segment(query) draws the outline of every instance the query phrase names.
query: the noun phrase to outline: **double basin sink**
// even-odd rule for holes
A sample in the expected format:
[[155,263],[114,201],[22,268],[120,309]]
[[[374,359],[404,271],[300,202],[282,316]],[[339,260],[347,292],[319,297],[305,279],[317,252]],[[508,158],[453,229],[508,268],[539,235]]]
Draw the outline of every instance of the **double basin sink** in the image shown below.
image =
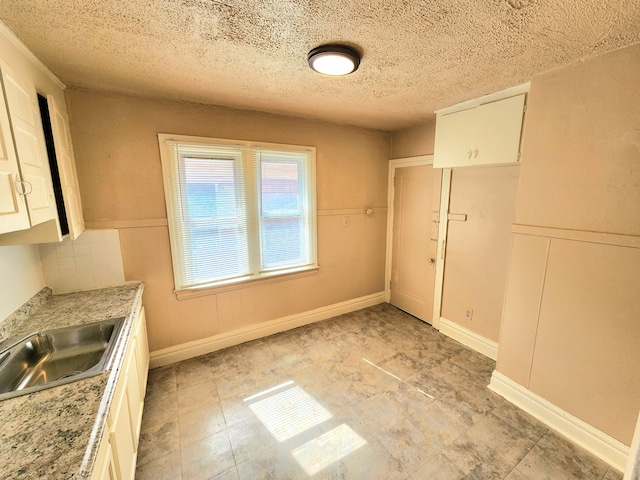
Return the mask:
[[114,357],[116,343],[125,318],[121,317],[83,325],[35,332],[22,337],[12,338],[0,343],[0,401],[6,399],[87,378],[98,374],[110,368]]

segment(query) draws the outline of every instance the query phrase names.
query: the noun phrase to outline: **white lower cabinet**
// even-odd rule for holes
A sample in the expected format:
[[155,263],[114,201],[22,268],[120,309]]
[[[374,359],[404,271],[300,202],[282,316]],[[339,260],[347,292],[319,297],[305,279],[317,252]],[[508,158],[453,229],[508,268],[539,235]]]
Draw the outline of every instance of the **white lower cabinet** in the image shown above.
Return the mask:
[[101,443],[92,475],[92,480],[134,480],[139,437],[142,418],[147,375],[149,354],[147,341],[144,308],[141,308],[136,320],[117,383],[107,420],[107,425]]

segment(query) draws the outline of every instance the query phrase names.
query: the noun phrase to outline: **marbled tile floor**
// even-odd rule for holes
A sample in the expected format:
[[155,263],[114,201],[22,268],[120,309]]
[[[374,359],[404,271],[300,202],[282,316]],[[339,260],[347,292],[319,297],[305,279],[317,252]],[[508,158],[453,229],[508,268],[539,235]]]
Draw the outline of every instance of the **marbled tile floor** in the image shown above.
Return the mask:
[[349,479],[499,479],[518,480],[549,479],[622,479],[621,473],[567,441],[486,388],[496,363],[444,336],[426,324],[387,304],[383,304],[151,371],[139,447],[137,479]]

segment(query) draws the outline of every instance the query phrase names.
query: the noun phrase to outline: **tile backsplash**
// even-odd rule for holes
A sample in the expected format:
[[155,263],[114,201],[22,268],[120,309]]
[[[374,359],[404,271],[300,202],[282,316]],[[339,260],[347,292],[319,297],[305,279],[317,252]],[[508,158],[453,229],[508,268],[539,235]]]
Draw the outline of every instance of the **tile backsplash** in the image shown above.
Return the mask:
[[45,282],[56,294],[119,285],[125,282],[123,269],[118,230],[110,229],[108,230],[88,230],[84,232],[75,240],[66,239],[59,243],[39,244],[39,252]]

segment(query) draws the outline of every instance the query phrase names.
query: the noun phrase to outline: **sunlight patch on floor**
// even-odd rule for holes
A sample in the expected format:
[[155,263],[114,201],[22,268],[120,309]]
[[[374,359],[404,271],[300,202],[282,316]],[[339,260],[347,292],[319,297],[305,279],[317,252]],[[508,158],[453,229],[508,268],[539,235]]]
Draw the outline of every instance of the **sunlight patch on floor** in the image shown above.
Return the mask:
[[[251,409],[274,437],[277,441],[282,442],[299,434],[331,418],[332,414],[307,393],[300,386],[294,386],[250,404]],[[257,398],[266,394],[262,391],[261,394],[255,395],[246,399]],[[269,390],[273,391],[282,388],[284,384]],[[291,381],[288,385],[294,385]]]
[[294,380],[291,380],[275,386],[255,394],[248,397],[243,400],[245,402],[249,402],[257,399],[261,397],[294,384]]
[[296,448],[292,451],[292,455],[310,476],[314,475],[330,465],[338,461],[368,443],[346,424],[342,424],[337,427]]

